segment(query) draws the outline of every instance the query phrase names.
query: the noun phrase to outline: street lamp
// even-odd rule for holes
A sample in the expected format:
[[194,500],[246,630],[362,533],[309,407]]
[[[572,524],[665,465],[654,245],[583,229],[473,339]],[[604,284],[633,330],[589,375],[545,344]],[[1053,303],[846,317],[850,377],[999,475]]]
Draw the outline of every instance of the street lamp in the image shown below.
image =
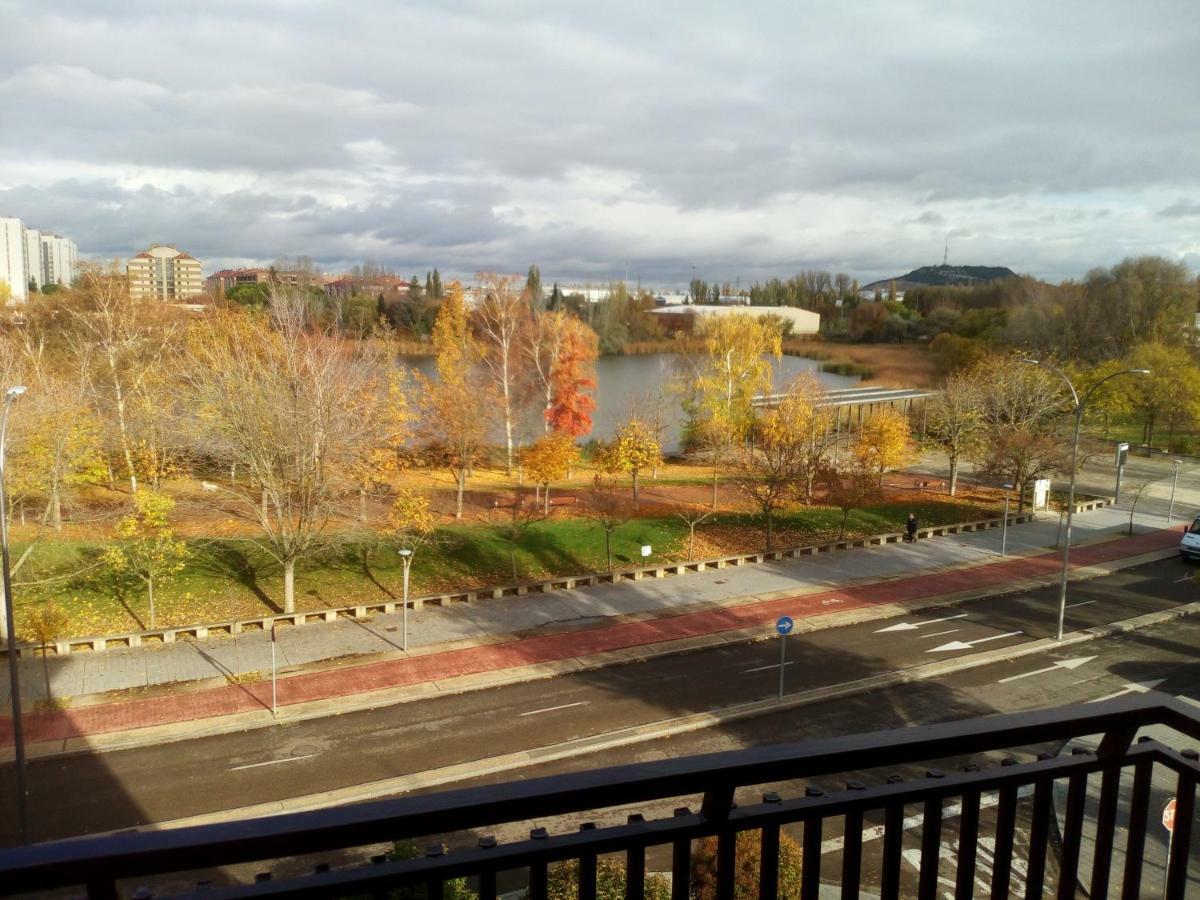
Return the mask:
[[1172,520],[1176,489],[1180,468],[1183,461],[1177,458],[1174,461],[1175,468],[1173,477],[1167,519],[1169,525]]
[[1002,484],[1005,491],[1004,504],[1004,517],[1002,525],[1002,537],[1000,555],[1005,557],[1006,553],[1006,544],[1009,515],[1010,492],[1014,486],[1013,484]]
[[1034,359],[1023,359],[1026,364],[1043,367],[1059,376],[1067,386],[1072,398],[1074,418],[1070,480],[1067,509],[1065,539],[1062,554],[1062,567],[1060,580],[1058,620],[1056,639],[1062,640],[1064,633],[1072,521],[1073,517],[1079,442],[1082,420],[1086,402],[1097,388],[1108,380],[1123,375],[1149,375],[1151,370],[1144,368],[1125,370],[1108,375],[1093,384],[1080,397],[1069,377],[1058,368],[1049,363]]
[[408,548],[403,548],[398,551],[403,563],[403,601],[402,624],[402,649],[407,653],[408,645],[408,616],[409,594],[409,572],[413,551]]
[[2,576],[10,685],[19,826],[22,842],[28,840],[28,828],[24,776],[25,758],[15,626],[15,620],[11,586],[7,512],[4,483],[4,469],[8,419],[13,402],[27,390],[24,386],[18,385],[6,389],[3,413],[0,417],[0,564]]

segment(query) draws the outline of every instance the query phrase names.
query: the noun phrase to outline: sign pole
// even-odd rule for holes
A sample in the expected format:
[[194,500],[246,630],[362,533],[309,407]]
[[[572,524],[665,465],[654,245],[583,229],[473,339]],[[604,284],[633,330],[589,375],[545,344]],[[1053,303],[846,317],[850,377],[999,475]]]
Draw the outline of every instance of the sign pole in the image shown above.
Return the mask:
[[780,634],[780,669],[779,692],[779,700],[783,701],[785,682],[786,638],[787,634]]
[[780,670],[778,700],[783,701],[785,683],[786,659],[786,637],[792,630],[794,626],[793,620],[786,615],[778,619],[776,623],[776,629],[780,637],[780,661],[779,666]]

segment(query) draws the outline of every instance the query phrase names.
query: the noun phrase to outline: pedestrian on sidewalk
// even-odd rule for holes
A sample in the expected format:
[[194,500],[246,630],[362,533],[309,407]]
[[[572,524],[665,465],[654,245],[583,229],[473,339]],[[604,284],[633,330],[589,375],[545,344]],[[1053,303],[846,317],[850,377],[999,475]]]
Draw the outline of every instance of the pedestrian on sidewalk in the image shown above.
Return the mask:
[[914,542],[917,538],[918,523],[914,513],[909,513],[906,524],[907,540],[909,543]]

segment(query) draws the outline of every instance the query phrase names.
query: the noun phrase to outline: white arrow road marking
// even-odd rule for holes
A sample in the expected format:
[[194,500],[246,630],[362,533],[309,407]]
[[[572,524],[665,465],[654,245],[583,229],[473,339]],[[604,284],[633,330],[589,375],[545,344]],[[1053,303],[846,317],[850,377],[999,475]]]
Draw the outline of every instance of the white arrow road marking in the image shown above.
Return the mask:
[[941,622],[965,618],[968,617],[968,612],[956,615],[939,618],[917,623],[910,623],[904,622],[894,625],[882,628],[876,630],[875,633],[883,633],[915,630],[924,626]]
[[[752,673],[769,670],[775,668],[779,668],[780,664],[776,663],[775,664],[767,665],[749,669],[747,670],[743,670],[743,674]],[[791,665],[795,663],[792,661],[787,661],[784,665]]]
[[1120,697],[1133,693],[1146,693],[1163,683],[1166,679],[1159,679],[1135,683],[1128,683],[1120,690],[1113,693],[1087,702],[1092,703]]
[[967,642],[961,641],[953,641],[928,650],[925,652],[939,652],[971,649],[976,645],[987,642],[1024,634],[1022,630],[1006,633],[983,638]]
[[1057,661],[1050,666],[1032,671],[1019,674],[1000,679],[997,683],[1003,684],[1038,675],[1055,671],[1059,669],[1073,670],[1097,658],[1096,656],[1089,656]]
[[555,711],[586,705],[591,701],[580,701],[572,703],[520,713],[518,717],[525,717]]

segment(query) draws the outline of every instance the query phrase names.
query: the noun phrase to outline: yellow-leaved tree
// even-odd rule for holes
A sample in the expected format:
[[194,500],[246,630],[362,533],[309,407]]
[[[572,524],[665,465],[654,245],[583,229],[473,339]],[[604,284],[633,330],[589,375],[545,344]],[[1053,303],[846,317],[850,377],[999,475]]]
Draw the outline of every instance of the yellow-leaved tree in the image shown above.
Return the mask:
[[546,514],[550,514],[550,483],[566,478],[579,457],[579,450],[570,434],[553,432],[545,435],[521,450],[521,462],[526,474],[535,484],[542,493],[541,499]]
[[169,522],[169,515],[175,505],[173,499],[144,488],[132,497],[134,507],[132,513],[119,520],[114,531],[114,543],[105,550],[104,560],[116,576],[136,578],[146,586],[150,629],[155,627],[155,588],[183,570],[189,553],[186,544],[175,537]]
[[707,435],[713,462],[713,504],[715,508],[720,462],[749,431],[754,421],[752,401],[755,396],[769,391],[772,384],[771,358],[779,358],[781,354],[781,335],[777,322],[745,314],[732,313],[702,317],[697,328],[704,351],[693,360],[694,413],[697,420],[696,425]]
[[602,467],[611,472],[628,472],[632,479],[632,502],[634,511],[638,508],[639,496],[639,478],[641,473],[657,466],[661,459],[661,448],[651,427],[646,423],[638,419],[630,419],[621,426],[613,441],[604,450]]
[[903,465],[908,461],[911,451],[909,420],[902,414],[892,409],[883,409],[871,417],[864,425],[851,447],[851,453],[861,469],[875,474],[878,478],[878,484],[882,487],[884,474]]

